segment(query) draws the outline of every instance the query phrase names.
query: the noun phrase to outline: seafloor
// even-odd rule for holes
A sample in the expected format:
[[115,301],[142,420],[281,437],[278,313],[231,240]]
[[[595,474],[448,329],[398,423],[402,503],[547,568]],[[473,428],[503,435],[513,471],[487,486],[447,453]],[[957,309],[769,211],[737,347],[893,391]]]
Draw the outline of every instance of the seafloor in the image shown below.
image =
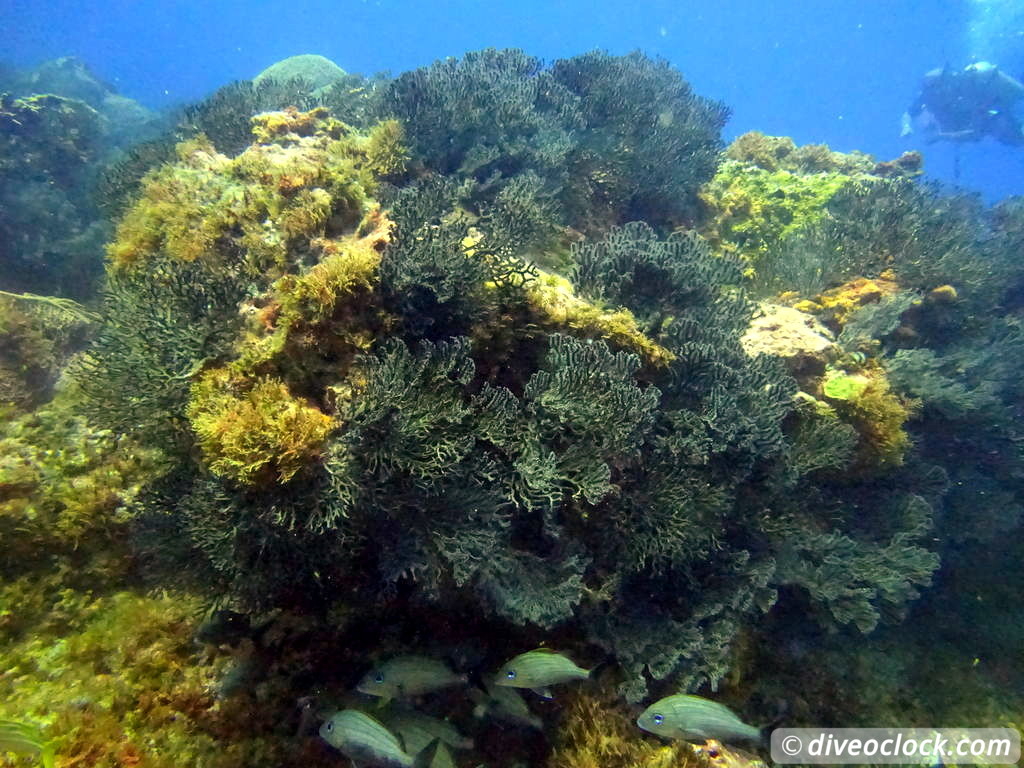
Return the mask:
[[[973,196],[923,182],[921,154],[883,161],[751,132],[723,146],[728,107],[695,94],[677,70],[645,55],[591,53],[545,65],[519,50],[482,50],[393,78],[350,75],[320,57],[297,57],[175,113],[156,114],[113,92],[73,58],[0,75],[0,733],[8,765],[114,768],[308,768],[349,764],[317,731],[336,709],[359,709],[396,724],[391,706],[352,690],[373,665],[410,653],[445,664],[461,682],[398,698],[462,733],[431,765],[582,768],[757,765],[757,757],[736,750],[716,760],[635,727],[645,703],[684,690],[726,703],[749,723],[836,726],[1019,726],[1024,719],[1024,615],[1020,492],[1024,483],[1024,200],[986,206]],[[544,646],[593,671],[589,679],[556,685],[550,700],[522,690],[525,712],[511,717],[488,685],[505,660]]]

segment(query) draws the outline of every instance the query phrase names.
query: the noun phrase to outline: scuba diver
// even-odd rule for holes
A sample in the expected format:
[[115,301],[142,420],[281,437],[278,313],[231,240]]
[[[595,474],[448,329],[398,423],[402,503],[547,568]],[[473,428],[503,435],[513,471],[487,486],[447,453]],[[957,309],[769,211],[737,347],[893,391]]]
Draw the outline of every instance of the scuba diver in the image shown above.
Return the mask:
[[959,71],[951,70],[947,67],[930,71],[923,78],[920,91],[909,109],[903,114],[901,137],[913,133],[915,126],[930,135],[928,141],[944,140],[958,142],[978,141],[987,135],[1006,145],[1024,145],[1024,125],[1014,113],[1014,106],[1024,98],[1024,85],[989,62],[976,62]]

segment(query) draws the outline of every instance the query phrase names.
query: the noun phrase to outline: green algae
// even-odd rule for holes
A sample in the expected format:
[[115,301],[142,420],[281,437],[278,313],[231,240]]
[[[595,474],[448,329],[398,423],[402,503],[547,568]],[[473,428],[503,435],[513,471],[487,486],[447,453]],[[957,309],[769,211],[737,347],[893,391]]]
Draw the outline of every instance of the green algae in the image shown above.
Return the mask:
[[867,377],[856,374],[851,375],[836,369],[831,369],[827,372],[823,387],[823,392],[826,397],[838,400],[851,401],[856,399],[866,390],[870,383]]
[[854,180],[851,176],[833,171],[808,174],[797,173],[787,170],[767,170],[728,159],[720,167],[714,178],[702,188],[701,199],[712,214],[708,223],[702,232],[714,246],[738,255],[755,265],[778,243],[790,234],[819,220],[825,215],[825,207],[834,195]]

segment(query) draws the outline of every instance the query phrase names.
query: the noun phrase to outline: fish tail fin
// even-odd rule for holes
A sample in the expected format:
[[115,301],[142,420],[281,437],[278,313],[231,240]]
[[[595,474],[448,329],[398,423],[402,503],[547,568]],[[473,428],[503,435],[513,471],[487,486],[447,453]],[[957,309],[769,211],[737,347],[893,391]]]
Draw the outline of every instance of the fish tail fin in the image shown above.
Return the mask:
[[760,735],[761,745],[767,749],[770,748],[771,735],[773,731],[783,723],[789,716],[791,707],[789,701],[781,699],[776,702],[776,713],[760,730]]
[[614,660],[609,656],[593,665],[588,672],[587,679],[591,681],[597,680],[601,674],[602,674],[614,664]]
[[425,747],[416,754],[413,760],[411,768],[430,768],[438,752],[444,749],[439,738],[435,738]]

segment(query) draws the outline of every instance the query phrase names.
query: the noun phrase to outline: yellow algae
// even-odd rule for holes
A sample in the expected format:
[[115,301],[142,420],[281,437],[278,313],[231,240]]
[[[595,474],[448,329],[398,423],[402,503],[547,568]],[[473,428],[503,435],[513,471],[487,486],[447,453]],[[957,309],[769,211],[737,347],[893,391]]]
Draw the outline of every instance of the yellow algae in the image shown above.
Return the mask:
[[193,386],[186,413],[211,472],[243,484],[256,485],[268,482],[287,482],[301,469],[318,456],[328,435],[336,425],[332,418],[291,393],[282,381],[268,377],[252,382],[239,382],[225,369],[208,370]]
[[700,765],[691,747],[685,741],[666,745],[655,739],[644,735],[635,725],[635,718],[622,703],[609,694],[573,692],[566,703],[560,726],[554,737],[554,749],[547,763],[548,768],[687,768]]
[[557,275],[540,271],[537,279],[526,282],[523,288],[531,308],[539,315],[541,323],[553,327],[570,329],[581,335],[601,338],[615,346],[635,353],[647,364],[662,368],[674,359],[673,353],[650,338],[642,332],[636,319],[627,309],[611,310],[601,308],[577,296],[568,280]]
[[901,397],[892,391],[884,372],[878,364],[871,364],[862,373],[848,374],[836,369],[829,370],[823,383],[823,394],[843,419],[856,429],[861,438],[857,462],[863,467],[893,467],[901,465],[911,444],[905,425],[908,419],[916,413],[917,403]]
[[263,273],[270,267],[284,268],[293,252],[301,254],[303,248],[288,248],[288,242],[326,236],[337,236],[356,228],[371,208],[379,177],[396,173],[405,165],[400,125],[390,120],[363,135],[318,108],[305,113],[292,109],[258,115],[252,119],[256,142],[233,159],[218,153],[203,136],[177,145],[179,161],[151,171],[143,180],[139,197],[124,215],[106,252],[114,270],[142,266],[159,251],[180,262],[202,261],[214,267],[232,267],[240,259],[252,274]]
[[[335,238],[316,238],[310,241],[310,249],[319,255],[319,261],[300,274],[289,274],[278,279],[266,295],[258,299],[259,305],[248,305],[251,321],[248,329],[237,346],[237,358],[231,365],[238,373],[247,372],[281,354],[296,331],[306,332],[320,324],[331,321],[330,340],[332,350],[340,362],[350,357],[353,352],[368,350],[374,335],[373,330],[366,327],[365,312],[381,312],[372,308],[372,297],[378,283],[381,254],[389,236],[391,222],[378,206],[373,205],[355,233]],[[352,347],[347,355],[338,351],[338,344]]]

